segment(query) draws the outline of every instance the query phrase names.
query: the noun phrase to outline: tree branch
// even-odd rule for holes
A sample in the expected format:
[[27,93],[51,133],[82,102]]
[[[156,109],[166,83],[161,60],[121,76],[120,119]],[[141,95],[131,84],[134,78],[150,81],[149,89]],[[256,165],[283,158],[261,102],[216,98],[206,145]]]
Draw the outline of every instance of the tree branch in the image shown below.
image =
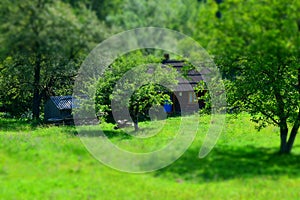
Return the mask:
[[277,124],[278,126],[279,124],[279,122],[271,115],[261,109],[258,108],[260,107],[256,106],[258,105],[252,102],[247,100],[245,100],[249,102],[248,103],[257,108],[258,111],[259,109],[259,112],[266,116],[268,118],[273,121],[273,123]]

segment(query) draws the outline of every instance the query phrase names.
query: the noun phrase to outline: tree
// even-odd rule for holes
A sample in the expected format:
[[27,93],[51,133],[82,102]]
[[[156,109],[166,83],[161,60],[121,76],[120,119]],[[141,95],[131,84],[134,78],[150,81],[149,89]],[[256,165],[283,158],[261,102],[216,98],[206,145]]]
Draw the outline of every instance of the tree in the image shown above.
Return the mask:
[[290,5],[283,1],[272,1],[267,4],[262,1],[249,1],[241,3],[241,1],[232,0],[221,3],[221,8],[222,16],[218,24],[219,31],[215,38],[218,43],[218,49],[214,49],[217,62],[224,73],[224,77],[228,80],[227,89],[227,94],[232,106],[248,112],[252,115],[252,120],[258,123],[260,129],[269,124],[277,125],[280,129],[280,153],[285,154],[290,153],[300,125],[300,62],[299,58],[300,52],[300,35],[299,16],[300,6],[299,1],[295,1]]
[[144,0],[124,0],[119,6],[117,13],[109,13],[106,19],[107,22],[124,30],[148,26],[169,28],[175,30],[183,32],[183,33],[192,35],[192,31],[195,30],[195,26],[194,22],[197,18],[199,5],[201,5],[195,0],[168,0],[170,1],[162,0],[154,0],[150,1]]
[[[0,51],[1,59],[1,68],[0,72],[1,80],[1,92],[0,97],[4,100],[4,104],[8,105],[15,114],[21,113],[28,109],[30,104],[34,119],[38,120],[40,116],[41,101],[51,95],[58,94],[69,94],[72,90],[72,83],[83,58],[95,43],[101,41],[103,35],[101,32],[103,28],[94,13],[84,7],[74,10],[71,6],[60,1],[46,0],[23,1],[17,0],[15,1],[1,1],[0,5],[1,15],[1,20],[0,31],[3,38]],[[25,103],[16,112],[14,105],[24,103]]]
[[63,0],[61,1],[66,2],[70,4],[74,7],[79,7],[79,8],[83,5],[90,10],[95,11],[96,14],[99,20],[103,21],[107,19],[105,18],[109,15],[114,15],[119,12],[121,2],[123,1],[119,0]]
[[[96,107],[99,112],[108,112],[110,117],[115,112],[115,121],[131,118],[135,126],[135,130],[138,130],[138,124],[140,116],[149,116],[149,110],[154,106],[159,106],[166,102],[170,102],[170,97],[167,92],[170,90],[166,89],[176,83],[177,72],[173,69],[169,68],[162,68],[160,63],[162,59],[149,55],[144,55],[139,51],[118,58],[104,74],[98,82],[96,96]],[[151,62],[150,66],[144,65]],[[167,72],[168,76],[165,75]]]

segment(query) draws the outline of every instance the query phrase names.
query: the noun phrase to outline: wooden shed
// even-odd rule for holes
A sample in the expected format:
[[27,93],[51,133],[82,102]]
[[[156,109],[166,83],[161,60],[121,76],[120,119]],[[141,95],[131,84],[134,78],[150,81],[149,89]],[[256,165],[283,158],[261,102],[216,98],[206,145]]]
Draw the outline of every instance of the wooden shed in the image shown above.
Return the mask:
[[[165,110],[168,109],[167,112],[170,113],[180,113],[183,109],[186,111],[190,110],[192,113],[195,109],[195,106],[199,108],[204,108],[205,104],[203,100],[199,101],[198,98],[199,97],[205,94],[205,90],[204,93],[196,93],[194,90],[198,83],[203,80],[202,74],[203,75],[210,72],[208,71],[203,71],[199,72],[195,70],[191,70],[187,72],[186,73],[186,78],[178,78],[178,83],[170,95],[172,103],[173,103],[171,107],[165,106]],[[184,66],[184,61],[173,60],[169,60],[168,58],[161,63],[165,65],[171,66],[176,69],[178,73],[182,74],[182,69]],[[181,106],[178,99],[180,98]]]
[[71,96],[51,96],[46,102],[44,108],[44,118],[45,122],[50,123],[73,123],[72,108],[74,108],[74,98]]

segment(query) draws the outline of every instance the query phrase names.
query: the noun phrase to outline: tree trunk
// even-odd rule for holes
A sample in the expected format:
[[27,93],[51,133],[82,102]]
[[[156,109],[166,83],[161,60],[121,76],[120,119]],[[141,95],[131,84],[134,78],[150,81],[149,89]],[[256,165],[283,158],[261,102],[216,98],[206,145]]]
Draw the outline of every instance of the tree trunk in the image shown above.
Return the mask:
[[280,126],[280,149],[279,153],[281,154],[285,154],[289,153],[286,151],[288,150],[287,146],[287,142],[288,130],[287,126],[283,125],[284,126]]
[[139,130],[138,121],[138,117],[136,116],[133,122],[134,122],[134,127],[135,131],[138,131]]
[[40,86],[40,82],[41,64],[41,56],[40,53],[37,57],[37,59],[34,68],[34,81],[33,85],[34,89],[33,94],[32,109],[33,119],[35,120],[39,120],[40,114],[40,105],[41,101]]
[[138,131],[139,130],[138,121],[139,121],[138,116],[139,116],[138,105],[135,107],[134,106],[132,110],[131,117],[132,117],[135,131]]
[[299,110],[298,117],[295,122],[291,131],[289,139],[287,143],[287,147],[289,152],[290,152],[293,146],[296,136],[300,126],[300,112]]
[[138,123],[139,122],[134,122],[134,127],[135,131],[138,131],[139,130]]
[[38,88],[34,88],[33,102],[32,109],[33,119],[35,120],[39,120],[40,112],[40,105],[41,101],[40,92]]
[[297,119],[290,133],[289,138],[288,137],[288,130],[287,126],[283,127],[280,127],[280,139],[281,137],[280,152],[278,153],[283,154],[289,154],[291,152],[296,136],[299,129],[300,123],[298,119]]
[[298,129],[296,130],[292,129],[292,131],[291,131],[289,139],[287,143],[287,153],[290,153],[291,151],[296,137]]

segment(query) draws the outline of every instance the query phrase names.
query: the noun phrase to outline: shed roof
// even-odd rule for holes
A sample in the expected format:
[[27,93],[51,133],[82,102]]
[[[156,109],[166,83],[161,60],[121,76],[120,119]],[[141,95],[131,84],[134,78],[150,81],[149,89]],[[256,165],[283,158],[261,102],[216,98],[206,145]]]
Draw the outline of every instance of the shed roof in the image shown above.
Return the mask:
[[[178,78],[178,82],[177,86],[172,90],[176,92],[185,91],[193,91],[195,86],[201,81],[204,80],[202,76],[203,75],[208,74],[211,72],[207,69],[204,69],[199,72],[196,70],[191,70],[187,72],[186,77],[182,77]],[[162,62],[162,64],[167,65],[169,65],[177,69],[178,72],[181,72],[182,68],[184,65],[184,61],[168,60],[166,60]]]
[[55,105],[59,110],[71,109],[74,108],[74,103],[73,99],[74,99],[73,97],[69,95],[70,96],[51,96],[50,99]]

